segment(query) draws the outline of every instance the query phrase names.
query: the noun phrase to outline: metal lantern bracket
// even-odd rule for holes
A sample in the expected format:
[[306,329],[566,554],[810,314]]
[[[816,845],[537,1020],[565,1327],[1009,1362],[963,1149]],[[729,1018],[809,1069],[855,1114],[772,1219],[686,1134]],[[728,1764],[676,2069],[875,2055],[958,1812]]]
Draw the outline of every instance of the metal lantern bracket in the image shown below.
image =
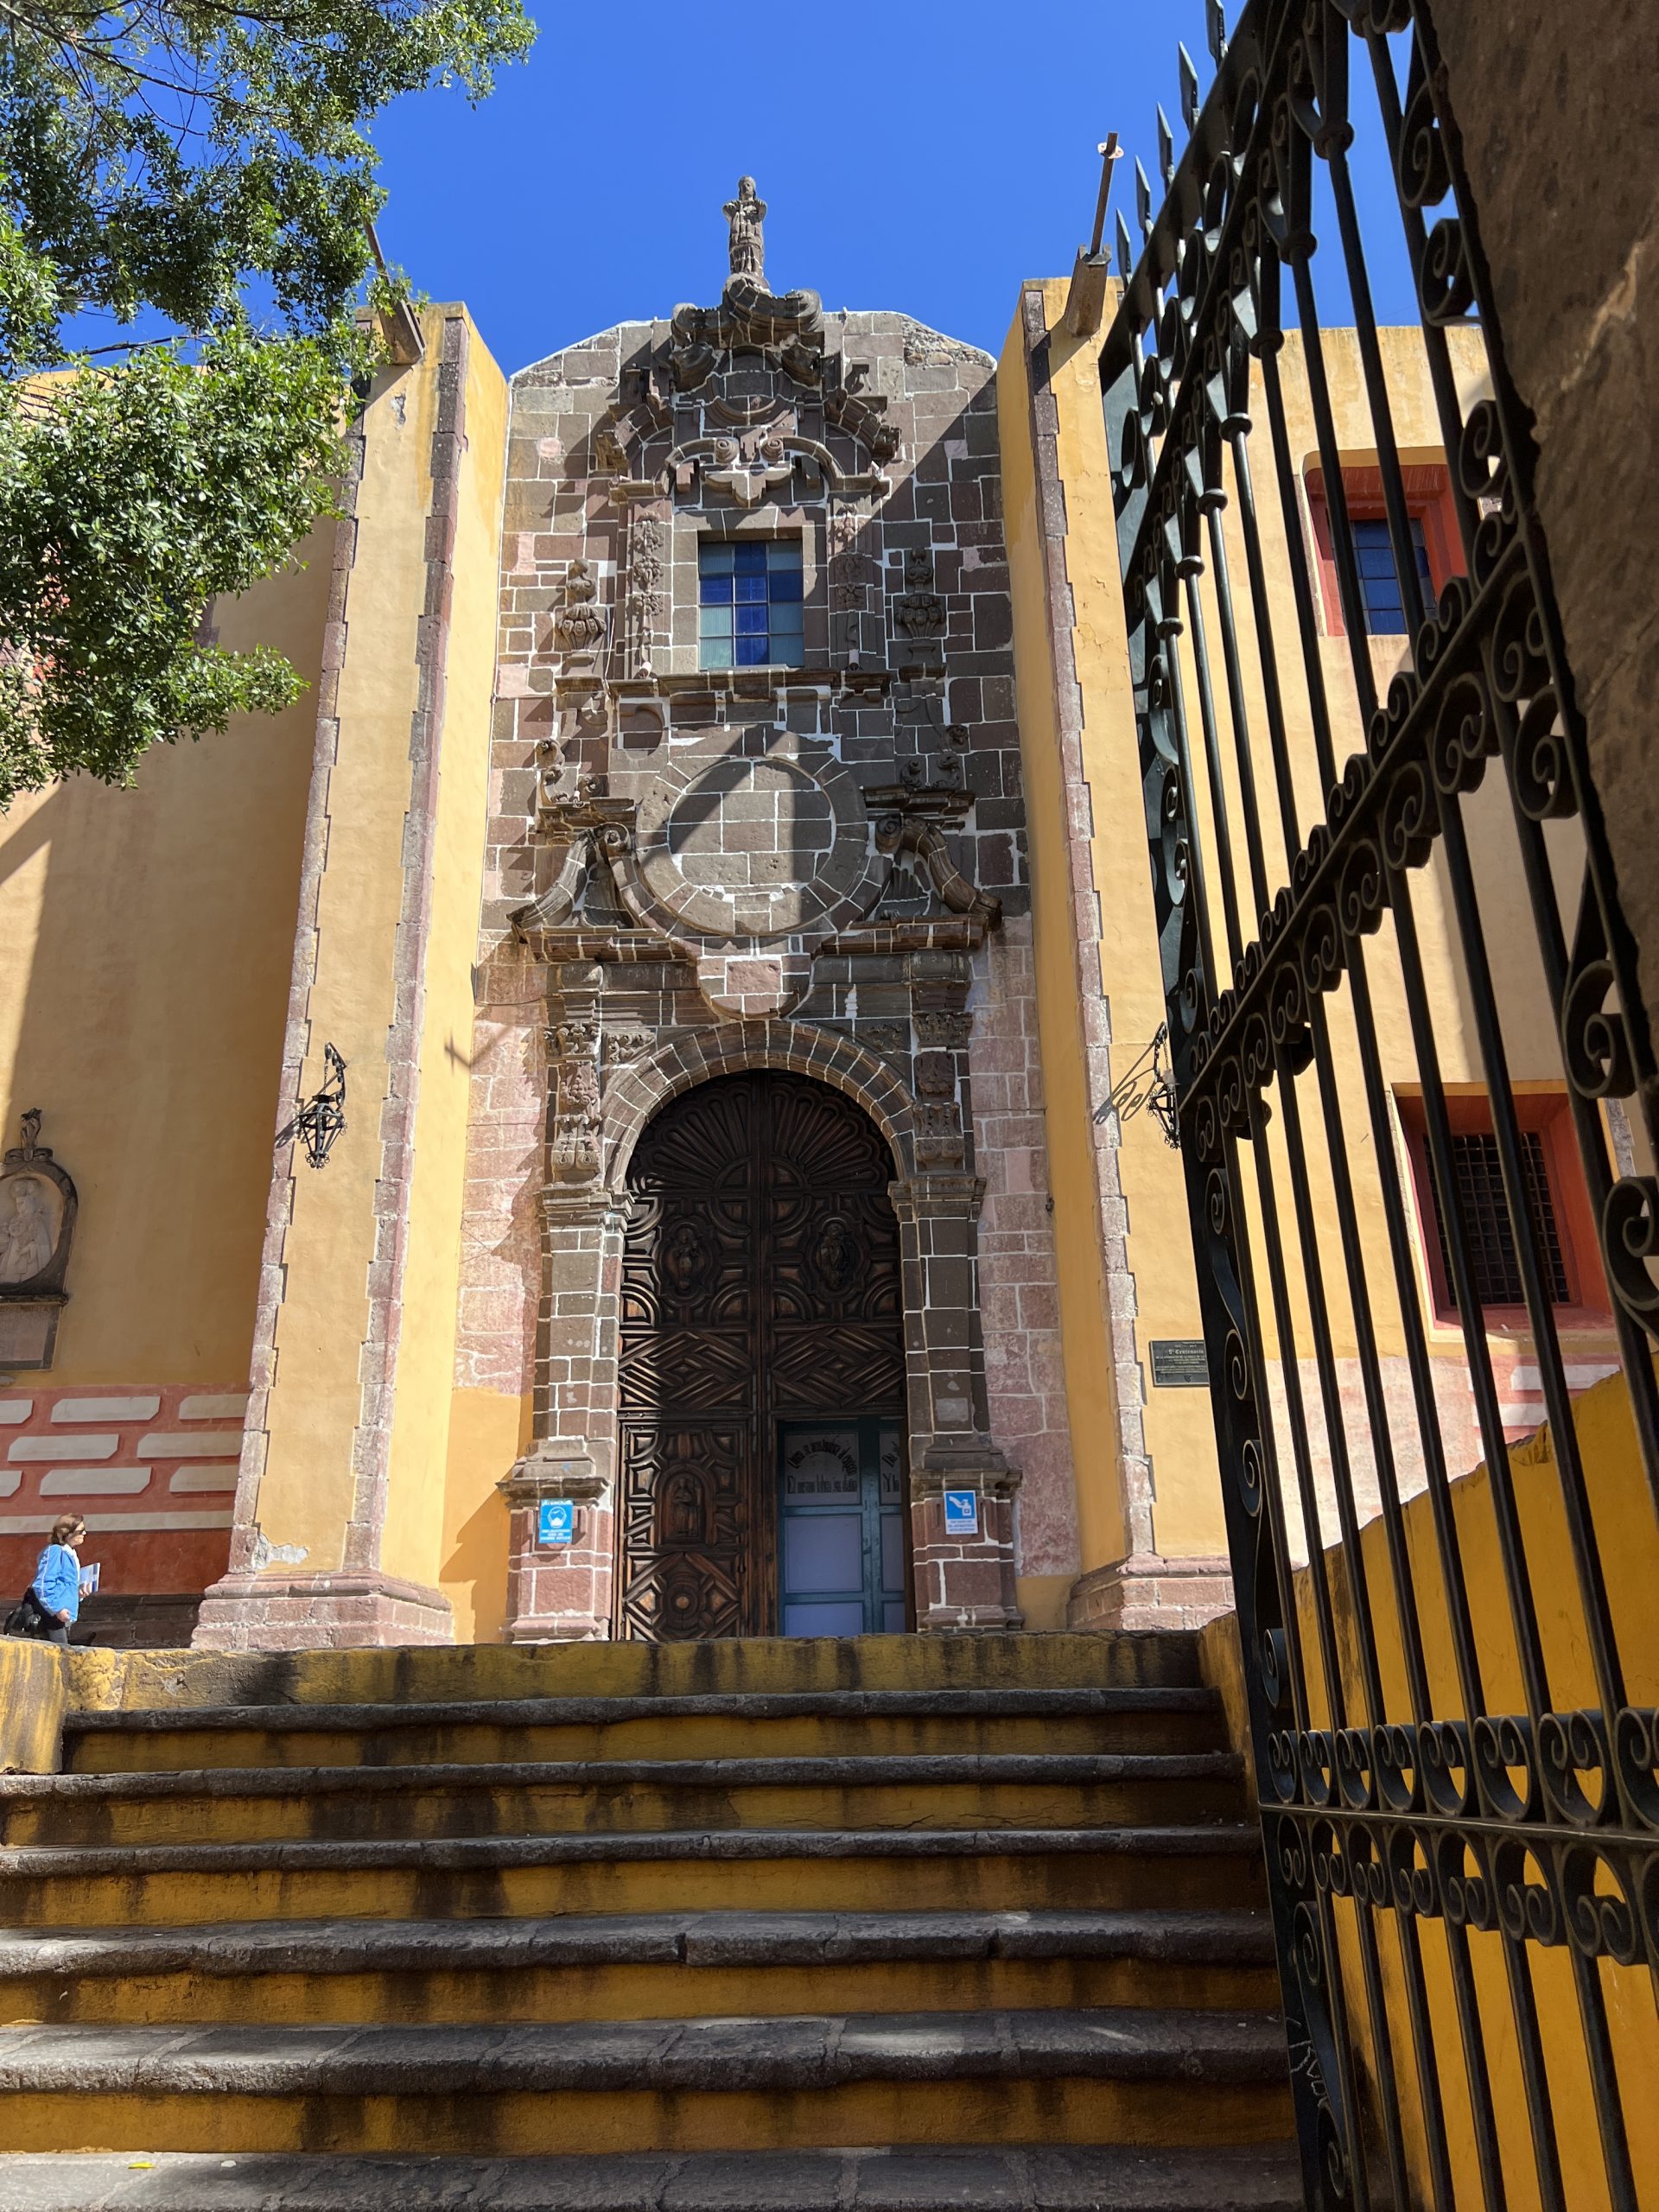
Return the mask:
[[303,1144],[308,1163],[313,1169],[321,1169],[326,1163],[335,1141],[346,1128],[345,1103],[346,1065],[333,1043],[324,1044],[326,1075],[322,1085],[278,1135],[279,1144],[297,1137]]
[[1094,1120],[1100,1124],[1115,1114],[1120,1124],[1126,1123],[1144,1109],[1151,1112],[1170,1148],[1179,1148],[1179,1105],[1166,1051],[1167,1023],[1160,1026],[1158,1032],[1114,1088],[1109,1098],[1095,1112]]

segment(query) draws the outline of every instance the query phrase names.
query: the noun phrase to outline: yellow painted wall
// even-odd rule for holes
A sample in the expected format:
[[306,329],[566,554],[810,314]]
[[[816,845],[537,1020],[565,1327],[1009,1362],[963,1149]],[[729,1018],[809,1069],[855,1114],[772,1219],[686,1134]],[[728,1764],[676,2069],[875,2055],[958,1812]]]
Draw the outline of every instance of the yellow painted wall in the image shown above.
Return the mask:
[[[1096,957],[1109,1009],[1115,1078],[1137,1058],[1164,1018],[1107,452],[1093,342],[1069,338],[1059,326],[1066,286],[1053,281],[1045,286],[1058,469],[1065,490],[1066,569],[1073,607],[1072,645],[1083,706],[1082,755],[1092,816],[1090,852],[1100,911],[1099,946],[1080,950],[1065,838],[1066,820],[1033,454],[1023,323],[1017,317],[998,372],[1005,515],[1014,601],[1016,670],[1033,883],[1036,974],[1067,1392],[1084,1572],[1122,1557],[1128,1549],[1113,1398],[1113,1355],[1094,1199],[1093,1147],[1076,963]],[[1149,1338],[1201,1334],[1182,1165],[1146,1114],[1123,1125],[1117,1160],[1128,1220],[1128,1259],[1136,1296],[1135,1343],[1144,1376],[1150,1378]],[[1161,1556],[1213,1556],[1226,1549],[1207,1393],[1147,1388],[1142,1420],[1154,1472],[1154,1546]]]
[[1117,1418],[1106,1288],[1095,1204],[1093,1152],[1074,961],[1070,872],[1065,841],[1065,801],[1049,632],[1045,558],[1029,423],[1030,398],[1022,316],[1017,314],[997,372],[1005,537],[1009,561],[1026,819],[1032,883],[1035,982],[1042,1060],[1046,1145],[1055,1207],[1052,1218],[1082,1566],[1085,1570],[1122,1556],[1129,1545],[1118,1471]]
[[[1652,1599],[1659,1566],[1659,1534],[1624,1381],[1615,1376],[1580,1396],[1573,1412],[1630,1706],[1659,1704],[1659,1627]],[[1598,1702],[1550,1430],[1546,1426],[1508,1452],[1554,1707],[1567,1712]],[[1609,2201],[1569,1952],[1528,1947],[1563,2170],[1564,2201],[1575,2212],[1605,2212]],[[1483,1465],[1450,1488],[1488,1713],[1525,1712],[1487,1471]],[[1598,1961],[1641,2202],[1659,2177],[1659,2019],[1648,1971]],[[1469,1942],[1511,2212],[1534,2212],[1539,2202],[1501,1936],[1471,1930]],[[1458,2205],[1481,2202],[1455,1998],[1442,1926],[1419,1921]],[[1404,1522],[1435,1717],[1462,1717],[1428,1497],[1407,1503]],[[1403,2129],[1421,2202],[1430,2201],[1421,2118],[1398,1942],[1388,1912],[1376,1915],[1379,1952]],[[1388,1720],[1412,1718],[1382,1523],[1374,1522],[1362,1538]],[[1236,1744],[1249,1755],[1248,1718],[1236,1626],[1231,1616],[1202,1632],[1205,1675],[1222,1690]],[[1336,1902],[1349,2010],[1375,2108],[1376,2070],[1351,1904]],[[1347,1573],[1335,1550],[1326,1555],[1350,1726],[1366,1721]],[[1330,1707],[1319,1664],[1311,1573],[1295,1577],[1313,1726],[1328,1725]]]
[[439,1585],[451,1603],[457,1643],[499,1640],[505,1624],[509,1546],[509,1514],[496,1485],[515,1461],[533,1448],[532,1395],[512,1395],[473,1388],[453,1392],[448,1421],[448,1454]]
[[[397,1007],[396,936],[404,893],[404,825],[410,798],[410,731],[419,694],[418,640],[427,587],[426,527],[444,320],[458,310],[432,308],[422,315],[428,348],[423,363],[378,375],[363,420],[365,443],[339,700],[340,741],[329,785],[327,863],[321,881],[305,1088],[321,1081],[323,1043],[332,1040],[348,1063],[347,1125],[322,1174],[296,1173],[257,1521],[282,1571],[327,1572],[340,1567],[353,1498],[353,1441],[361,1414],[389,1032]],[[383,1565],[388,1573],[431,1586],[438,1582],[454,1338],[471,1010],[470,966],[481,883],[499,504],[505,458],[505,383],[475,334],[472,334],[444,715],[433,896],[391,1471]]]
[[[413,1182],[391,1465],[391,1493],[381,1562],[388,1573],[430,1586],[448,1576],[446,1480],[450,1470],[449,1442],[474,1016],[472,969],[485,862],[501,510],[505,463],[507,391],[505,378],[474,334],[469,355],[447,672]],[[501,1560],[480,1562],[489,1577],[486,1599],[505,1604],[506,1510],[493,1488],[511,1459],[477,1471],[476,1482],[500,1523]],[[472,1616],[474,1593],[463,1573],[453,1595]],[[463,1511],[470,1460],[454,1466]],[[471,1618],[455,1623],[458,1637],[473,1635]]]
[[78,779],[20,798],[0,819],[0,1088],[6,1144],[17,1143],[16,1116],[31,1105],[43,1109],[42,1139],[76,1181],[81,1200],[54,1362],[41,1385],[190,1382],[230,1389],[246,1384],[273,1136],[334,525],[316,531],[289,569],[215,611],[222,644],[232,649],[261,641],[285,652],[308,683],[298,703],[276,716],[239,716],[224,734],[150,752],[129,791]]

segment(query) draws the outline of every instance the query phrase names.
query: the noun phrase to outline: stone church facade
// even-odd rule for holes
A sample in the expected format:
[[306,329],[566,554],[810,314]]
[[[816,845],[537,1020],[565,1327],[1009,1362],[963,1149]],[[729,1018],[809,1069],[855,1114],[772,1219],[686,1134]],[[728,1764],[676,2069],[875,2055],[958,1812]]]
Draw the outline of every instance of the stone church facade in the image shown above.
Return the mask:
[[[512,1470],[509,1634],[519,1637],[774,1630],[787,1611],[778,1456],[790,1439],[840,1452],[862,1414],[893,1416],[905,1470],[906,1614],[918,1627],[1017,1626],[1016,1570],[1064,1572],[1077,1558],[1032,992],[1030,906],[992,360],[898,314],[826,314],[817,296],[734,272],[716,305],[613,329],[524,370],[511,382],[490,848],[478,954],[488,1067],[475,1099],[474,1148],[509,1171],[470,1180],[467,1236],[485,1325],[470,1325],[463,1286],[461,1358],[493,1373],[524,1367],[534,1398],[534,1443]],[[887,1224],[830,1196],[789,1230],[746,1216],[747,1233],[800,1244],[793,1287],[781,1243],[733,1325],[721,1323],[721,1230],[683,1209],[645,1232],[629,1165],[654,1114],[709,1079],[783,1071],[836,1090],[891,1154],[877,1215],[893,1217],[893,1294],[864,1294]],[[765,1334],[766,1308],[807,1300],[800,1371]],[[572,1500],[582,1539],[554,1551],[536,1541],[544,1500]],[[680,1513],[697,1542],[663,1533],[664,1484],[700,1492]],[[946,1535],[944,1491],[976,1494],[977,1529]],[[547,1169],[531,1210],[517,1164],[545,1141]],[[766,1085],[744,1098],[752,1116],[770,1112]],[[772,1576],[731,1571],[759,1551]],[[851,1619],[797,1602],[793,1618]]]

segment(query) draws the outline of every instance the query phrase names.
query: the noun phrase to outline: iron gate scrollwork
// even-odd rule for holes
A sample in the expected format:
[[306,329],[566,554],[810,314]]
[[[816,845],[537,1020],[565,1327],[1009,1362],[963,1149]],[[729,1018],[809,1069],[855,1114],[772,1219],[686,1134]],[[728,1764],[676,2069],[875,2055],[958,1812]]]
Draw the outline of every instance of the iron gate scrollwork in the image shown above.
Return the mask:
[[[1629,1627],[1610,1596],[1609,1544],[1658,1568],[1659,1418],[1650,1336],[1659,1332],[1659,1185],[1638,1171],[1659,1087],[1535,507],[1529,420],[1512,388],[1427,0],[1249,0],[1230,40],[1211,0],[1212,86],[1181,55],[1185,150],[1160,120],[1161,207],[1139,175],[1139,247],[1117,220],[1123,296],[1100,353],[1168,1023],[1309,2203],[1454,2206],[1465,2157],[1489,2209],[1529,2162],[1542,2204],[1569,2212],[1540,1991],[1560,1988],[1590,2086],[1608,2198],[1618,2212],[1638,2204],[1603,1967],[1659,1970],[1659,1715],[1636,1694]],[[1557,1316],[1561,1287],[1537,1198],[1539,1148],[1512,1072],[1510,925],[1495,942],[1486,833],[1510,838],[1561,1062],[1560,1090],[1609,1291],[1606,1320],[1649,1488],[1616,1528],[1597,1517]],[[1395,409],[1401,350],[1377,330],[1351,156],[1361,92],[1390,164],[1421,311],[1416,363],[1437,435],[1448,571],[1432,592]],[[1480,1091],[1496,1230],[1521,1298],[1503,1325],[1535,1364],[1553,1470],[1544,1505],[1517,1480],[1460,1171],[1464,1090]],[[1436,1313],[1379,995],[1404,1009],[1418,1144],[1442,1250],[1444,1300]],[[1348,297],[1368,436],[1344,435],[1315,292],[1333,260]],[[1385,543],[1402,620],[1397,673],[1370,638],[1355,513],[1358,442],[1375,549]],[[1451,947],[1473,1085],[1452,1084],[1425,899]],[[1485,1475],[1477,1497],[1457,1493],[1453,1414],[1460,1389]],[[1526,2129],[1503,2143],[1496,2038],[1525,2091]],[[1505,1646],[1475,1589],[1471,1543],[1493,1554]],[[1556,885],[1567,836],[1577,857],[1576,912],[1563,912]],[[1545,1615],[1544,1582],[1574,1631],[1569,1660]],[[1406,1505],[1423,1492],[1433,1541],[1410,1542]],[[1309,547],[1313,485],[1325,534]]]

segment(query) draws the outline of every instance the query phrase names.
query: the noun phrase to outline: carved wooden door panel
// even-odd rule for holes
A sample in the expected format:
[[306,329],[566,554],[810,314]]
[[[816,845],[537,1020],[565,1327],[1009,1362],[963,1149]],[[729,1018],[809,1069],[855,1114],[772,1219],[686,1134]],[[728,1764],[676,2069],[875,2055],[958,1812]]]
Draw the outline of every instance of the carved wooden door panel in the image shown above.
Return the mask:
[[668,1105],[643,1134],[629,1175],[629,1218],[624,1249],[620,1361],[621,1449],[617,1633],[652,1641],[775,1632],[777,1623],[776,1440],[779,1421],[903,1414],[904,1370],[898,1232],[887,1188],[893,1164],[879,1132],[858,1108],[834,1090],[789,1074],[761,1072],[712,1080]]

